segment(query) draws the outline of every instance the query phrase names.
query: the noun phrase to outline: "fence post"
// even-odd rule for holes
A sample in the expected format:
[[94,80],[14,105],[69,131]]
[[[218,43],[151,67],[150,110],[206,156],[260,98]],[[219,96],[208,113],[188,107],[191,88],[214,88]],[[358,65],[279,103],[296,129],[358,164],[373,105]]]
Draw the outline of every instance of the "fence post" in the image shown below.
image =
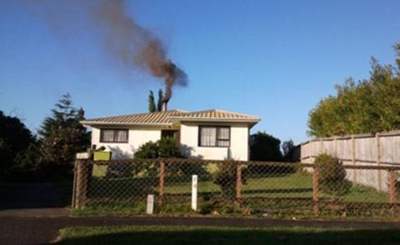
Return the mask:
[[241,168],[242,168],[241,164],[237,164],[236,169],[236,189],[235,187],[236,191],[236,201],[240,201],[241,197],[242,178],[242,173]]
[[[376,162],[377,166],[379,166],[381,165],[381,161],[380,140],[380,134],[378,133],[376,133],[376,139],[377,153],[377,157]],[[379,168],[378,173],[378,190],[381,191],[382,189],[382,172]]]
[[396,204],[397,200],[397,195],[396,184],[397,180],[396,175],[396,171],[392,170],[389,170],[388,172],[389,180],[388,184],[389,196],[389,202],[392,204]]
[[89,182],[90,175],[89,166],[90,153],[78,153],[76,156],[74,171],[74,183],[73,204],[73,208],[81,208],[85,206],[87,199],[87,197]]
[[163,203],[164,193],[164,187],[165,169],[165,163],[164,161],[160,161],[160,166],[159,183],[159,198],[158,203],[160,207],[161,207]]
[[313,189],[313,197],[312,195],[313,201],[313,210],[315,215],[319,215],[320,212],[319,207],[319,185],[320,171],[319,166],[316,166],[314,165],[313,177],[312,181]]

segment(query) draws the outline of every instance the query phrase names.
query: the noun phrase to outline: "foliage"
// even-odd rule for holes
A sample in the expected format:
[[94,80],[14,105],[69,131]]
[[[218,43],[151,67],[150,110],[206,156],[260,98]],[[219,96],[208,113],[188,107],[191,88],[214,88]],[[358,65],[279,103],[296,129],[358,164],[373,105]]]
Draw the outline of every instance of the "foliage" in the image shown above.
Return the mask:
[[81,151],[85,151],[90,144],[89,134],[87,133],[85,128],[79,122],[84,119],[84,112],[82,108],[78,109],[73,106],[71,98],[69,94],[67,94],[62,96],[52,111],[52,116],[45,119],[39,131],[40,141],[40,152],[46,165],[52,168],[57,166],[62,168],[67,167],[71,167],[76,153]]
[[284,161],[289,162],[294,162],[299,161],[299,155],[297,151],[296,152],[297,148],[292,140],[290,140],[282,143],[283,159]]
[[320,187],[323,192],[337,196],[340,196],[348,193],[351,187],[351,182],[346,179],[346,173],[345,169],[342,164],[338,159],[331,156],[327,154],[321,154],[317,156],[314,162],[317,167],[319,167],[320,173]]
[[[236,195],[237,170],[237,166],[238,165],[227,162],[229,163],[224,163],[219,165],[218,167],[218,171],[215,173],[214,177],[214,181],[213,181],[215,184],[220,186],[222,194],[223,197],[230,200],[234,200]],[[246,179],[247,173],[246,169],[242,169],[241,177],[242,185],[246,185]]]
[[31,149],[35,143],[35,139],[32,135],[30,131],[18,117],[7,116],[0,110],[0,172],[0,176],[13,175],[16,169],[20,169],[22,165],[19,165],[19,159],[22,158],[25,152],[31,152]]
[[176,143],[176,139],[174,138],[167,137],[161,139],[156,142],[148,142],[139,147],[139,148],[135,153],[134,158],[144,159],[170,158],[177,157],[177,158],[181,157],[181,154],[179,149]]
[[346,81],[344,85],[336,86],[336,95],[325,98],[310,112],[308,124],[309,126],[309,134],[318,137],[327,137],[335,135],[339,135],[365,133],[372,133],[400,129],[400,43],[395,45],[395,49],[397,54],[397,68],[390,65],[382,65],[378,63],[376,59],[372,58],[371,65],[371,70],[369,79],[357,82],[350,78]]
[[163,109],[163,104],[164,94],[162,89],[159,89],[158,94],[157,104],[155,103],[155,99],[153,91],[150,90],[148,98],[148,111],[151,112],[161,112]]
[[258,132],[250,136],[250,159],[254,161],[281,161],[283,157],[280,148],[280,140],[264,132]]
[[[146,159],[169,158],[178,158],[182,157],[175,138],[167,137],[161,139],[156,142],[148,142],[139,147],[139,148],[135,153],[134,158],[141,159]],[[139,164],[136,164],[134,172],[137,173],[142,172],[152,177],[156,172],[157,166],[154,166],[154,162],[150,161],[148,162],[143,162]]]
[[156,108],[154,95],[153,91],[150,90],[148,98],[148,111],[151,113],[156,111]]
[[159,89],[158,94],[157,109],[157,111],[160,111],[158,112],[162,111],[163,107],[163,102],[164,94],[162,89]]

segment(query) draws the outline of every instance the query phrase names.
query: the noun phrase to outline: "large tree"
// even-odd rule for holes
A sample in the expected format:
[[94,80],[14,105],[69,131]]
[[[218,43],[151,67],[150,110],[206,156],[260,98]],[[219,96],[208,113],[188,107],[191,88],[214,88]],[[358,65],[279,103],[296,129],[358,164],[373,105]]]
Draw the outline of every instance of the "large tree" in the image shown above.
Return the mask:
[[76,152],[85,151],[90,144],[89,138],[85,128],[79,122],[84,119],[84,111],[82,108],[78,109],[73,106],[70,94],[64,94],[52,110],[52,116],[46,118],[43,123],[39,131],[40,141],[40,150],[44,161],[51,166],[70,166],[74,159]]
[[35,140],[30,131],[19,118],[5,115],[1,110],[0,113],[0,176],[12,174],[13,170],[16,169],[19,162],[18,160],[27,150],[31,144],[34,144]]
[[372,133],[400,129],[400,44],[396,44],[395,48],[398,58],[396,59],[397,67],[390,65],[382,65],[378,63],[376,59],[372,58],[371,65],[370,78],[357,82],[351,79],[347,80],[344,85],[336,86],[336,95],[330,96],[322,100],[310,113],[308,124],[309,126],[309,134],[318,137],[327,137],[337,135],[368,133]]

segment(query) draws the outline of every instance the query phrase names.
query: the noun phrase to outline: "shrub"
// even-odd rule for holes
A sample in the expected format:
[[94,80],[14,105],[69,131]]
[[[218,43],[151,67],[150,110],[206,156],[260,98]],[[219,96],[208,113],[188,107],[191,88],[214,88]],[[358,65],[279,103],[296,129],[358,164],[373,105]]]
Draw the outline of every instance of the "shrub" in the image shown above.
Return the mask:
[[[235,164],[229,163],[224,163],[218,166],[218,170],[215,174],[214,179],[214,183],[220,186],[223,198],[229,199],[231,200],[235,199],[236,187],[236,170],[237,166]],[[246,169],[242,169],[241,180],[242,180],[242,184],[246,184],[246,177],[247,173]]]
[[316,166],[320,168],[320,187],[322,191],[328,194],[339,196],[346,194],[349,190],[351,186],[351,182],[345,179],[346,175],[346,171],[342,164],[338,159],[331,156],[327,154],[321,154],[317,156],[314,162]]
[[136,151],[134,156],[135,158],[144,159],[153,159],[162,158],[177,157],[181,157],[180,151],[176,143],[176,142],[175,138],[171,138],[167,137],[157,141],[158,142],[149,142],[139,147],[138,151]]

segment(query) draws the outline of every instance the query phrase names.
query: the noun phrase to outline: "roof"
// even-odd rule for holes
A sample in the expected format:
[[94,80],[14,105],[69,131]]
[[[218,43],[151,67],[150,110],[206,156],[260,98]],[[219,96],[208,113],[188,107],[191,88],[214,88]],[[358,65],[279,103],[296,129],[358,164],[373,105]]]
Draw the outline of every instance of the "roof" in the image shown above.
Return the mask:
[[249,123],[253,125],[260,121],[259,117],[240,113],[214,109],[201,111],[189,112],[178,110],[174,110],[159,112],[145,113],[115,116],[105,117],[83,120],[81,123],[88,126],[101,125],[127,125],[150,126],[171,126],[175,123],[184,121],[187,122],[192,122],[196,121],[201,122],[238,122]]

